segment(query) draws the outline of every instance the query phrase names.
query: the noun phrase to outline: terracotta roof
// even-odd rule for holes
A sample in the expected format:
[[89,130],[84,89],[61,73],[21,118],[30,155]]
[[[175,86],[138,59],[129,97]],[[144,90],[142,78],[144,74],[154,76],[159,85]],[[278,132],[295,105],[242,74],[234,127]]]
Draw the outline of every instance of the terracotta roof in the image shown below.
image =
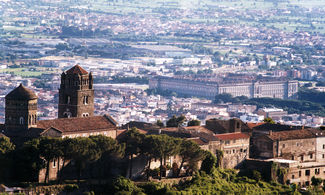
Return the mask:
[[161,128],[159,126],[155,124],[142,122],[138,121],[129,121],[131,122],[126,123],[128,124],[122,125],[122,128],[126,129],[136,127],[137,129],[150,130],[156,130]]
[[203,126],[191,126],[187,127],[181,127],[186,130],[184,131],[198,132],[200,133],[201,132],[209,134],[213,134],[213,131],[212,131],[208,129]]
[[250,137],[249,135],[245,133],[238,132],[236,133],[230,133],[220,134],[216,134],[215,137],[216,137],[220,140],[231,140],[242,139],[246,139]]
[[252,129],[255,127],[265,124],[265,122],[255,123],[250,122],[246,123],[249,128]]
[[37,123],[37,128],[46,129],[52,127],[64,133],[72,133],[83,132],[96,131],[105,130],[109,129],[116,130],[116,126],[108,117],[104,116],[93,116],[91,117],[83,117],[79,118],[75,117],[71,118],[63,118],[51,120],[47,120],[39,121]]
[[254,127],[253,130],[262,131],[271,131],[269,130],[276,131],[280,131],[295,130],[302,129],[302,126],[293,126],[281,124],[273,124],[269,123],[265,123]]
[[196,138],[189,138],[186,140],[190,140],[194,142],[199,145],[206,145],[207,143],[202,140],[202,139],[198,137]]
[[325,131],[317,129],[307,129],[310,131],[318,137],[325,137]]
[[82,68],[82,67],[77,64],[77,65],[74,66],[65,72],[68,74],[88,74],[88,72]]
[[316,136],[313,132],[307,129],[302,129],[304,130],[293,130],[287,131],[271,132],[271,134],[265,135],[268,137],[273,140],[281,140],[279,141],[287,140],[304,139],[311,138],[315,138]]
[[12,100],[30,100],[37,99],[37,97],[35,93],[31,90],[25,87],[21,84],[18,87],[13,90],[8,94],[5,97],[5,99]]

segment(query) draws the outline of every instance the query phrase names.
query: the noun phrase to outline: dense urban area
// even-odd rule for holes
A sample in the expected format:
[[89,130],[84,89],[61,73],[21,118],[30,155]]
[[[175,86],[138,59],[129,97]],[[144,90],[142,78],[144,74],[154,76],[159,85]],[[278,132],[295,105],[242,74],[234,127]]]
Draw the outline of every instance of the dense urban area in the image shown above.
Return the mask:
[[250,194],[278,194],[322,193],[325,185],[325,98],[325,1],[317,0],[162,0],[0,0],[0,131],[0,184],[0,192],[42,193],[135,194],[220,194],[225,193]]

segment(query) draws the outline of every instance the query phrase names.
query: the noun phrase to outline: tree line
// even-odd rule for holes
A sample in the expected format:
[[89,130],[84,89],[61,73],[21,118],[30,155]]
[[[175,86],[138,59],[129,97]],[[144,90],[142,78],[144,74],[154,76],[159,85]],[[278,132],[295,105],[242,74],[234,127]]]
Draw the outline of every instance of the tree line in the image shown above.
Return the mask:
[[[0,137],[0,170],[2,174],[0,176],[0,182],[17,181],[21,182],[32,181],[34,182],[39,180],[39,173],[43,168],[45,171],[45,177],[40,179],[47,183],[50,181],[50,165],[55,161],[58,168],[57,182],[61,183],[64,178],[62,174],[66,166],[69,166],[72,179],[79,181],[83,177],[101,180],[106,180],[115,176],[120,175],[131,177],[132,175],[134,159],[142,154],[146,159],[146,165],[143,171],[146,177],[152,176],[152,171],[150,167],[151,160],[159,160],[160,164],[159,171],[156,176],[161,178],[169,165],[166,163],[169,157],[178,155],[181,160],[180,166],[173,164],[173,176],[177,177],[181,175],[181,171],[186,163],[190,174],[198,169],[197,164],[206,158],[208,153],[200,148],[197,144],[189,140],[171,137],[167,135],[145,135],[140,133],[136,128],[132,128],[124,133],[118,141],[109,137],[100,135],[96,136],[71,138],[61,138],[41,137],[27,141],[21,146],[16,147],[7,137]],[[128,174],[126,170],[129,170]]]

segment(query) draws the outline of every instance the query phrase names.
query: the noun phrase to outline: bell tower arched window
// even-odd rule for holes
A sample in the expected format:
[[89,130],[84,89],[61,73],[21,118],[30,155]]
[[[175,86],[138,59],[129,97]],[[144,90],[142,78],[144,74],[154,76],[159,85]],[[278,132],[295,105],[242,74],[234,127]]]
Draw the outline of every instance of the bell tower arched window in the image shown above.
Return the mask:
[[21,117],[19,119],[19,124],[22,125],[24,124],[24,119],[25,118]]

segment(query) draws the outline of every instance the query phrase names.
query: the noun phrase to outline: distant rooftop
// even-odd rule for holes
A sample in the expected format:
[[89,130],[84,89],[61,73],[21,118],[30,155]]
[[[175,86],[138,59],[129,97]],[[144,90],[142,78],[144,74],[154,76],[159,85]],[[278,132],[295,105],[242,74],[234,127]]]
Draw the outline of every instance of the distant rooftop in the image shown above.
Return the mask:
[[82,68],[82,67],[77,64],[77,65],[74,66],[65,72],[68,74],[88,74],[88,72]]

